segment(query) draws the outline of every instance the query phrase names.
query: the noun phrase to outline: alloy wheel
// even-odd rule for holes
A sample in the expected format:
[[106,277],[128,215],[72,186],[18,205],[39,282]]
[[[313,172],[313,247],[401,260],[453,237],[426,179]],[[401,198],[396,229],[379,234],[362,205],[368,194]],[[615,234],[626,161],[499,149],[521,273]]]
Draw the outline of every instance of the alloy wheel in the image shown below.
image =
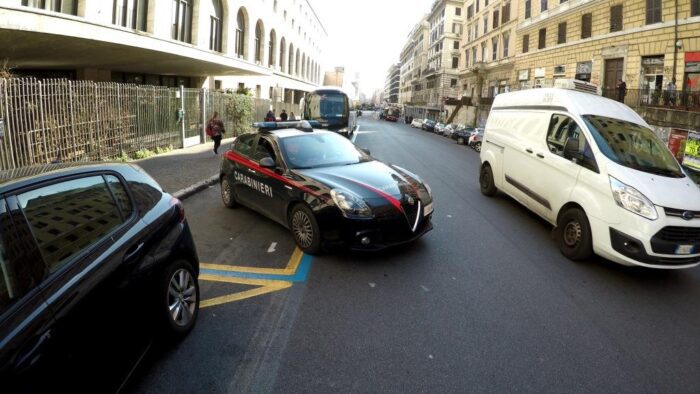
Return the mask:
[[297,241],[302,247],[306,248],[310,247],[313,241],[314,237],[314,233],[312,225],[310,220],[306,213],[300,210],[294,213],[292,220],[292,230]]
[[177,325],[183,327],[188,325],[194,316],[197,305],[197,293],[194,279],[189,270],[181,268],[174,272],[170,279],[168,289],[168,305],[171,319]]

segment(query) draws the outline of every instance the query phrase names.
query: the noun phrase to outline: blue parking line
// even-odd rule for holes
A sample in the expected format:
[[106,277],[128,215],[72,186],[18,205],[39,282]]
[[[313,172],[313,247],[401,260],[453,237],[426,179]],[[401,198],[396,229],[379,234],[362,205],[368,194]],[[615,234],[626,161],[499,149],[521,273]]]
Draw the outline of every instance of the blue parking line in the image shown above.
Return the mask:
[[201,273],[212,275],[224,276],[250,279],[273,280],[296,282],[302,282],[306,281],[311,265],[313,259],[311,255],[304,254],[298,268],[293,275],[288,275],[266,274],[242,272],[227,271],[208,269],[202,269]]

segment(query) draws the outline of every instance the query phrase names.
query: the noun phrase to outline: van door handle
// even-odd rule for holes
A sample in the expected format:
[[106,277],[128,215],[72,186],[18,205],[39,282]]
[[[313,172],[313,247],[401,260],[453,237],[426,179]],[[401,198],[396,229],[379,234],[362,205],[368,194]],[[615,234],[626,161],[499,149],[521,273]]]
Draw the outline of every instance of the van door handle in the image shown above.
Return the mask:
[[533,150],[529,148],[528,149],[527,147],[526,152],[532,154],[533,152]]
[[544,159],[544,155],[541,153],[537,153],[536,156],[542,159]]

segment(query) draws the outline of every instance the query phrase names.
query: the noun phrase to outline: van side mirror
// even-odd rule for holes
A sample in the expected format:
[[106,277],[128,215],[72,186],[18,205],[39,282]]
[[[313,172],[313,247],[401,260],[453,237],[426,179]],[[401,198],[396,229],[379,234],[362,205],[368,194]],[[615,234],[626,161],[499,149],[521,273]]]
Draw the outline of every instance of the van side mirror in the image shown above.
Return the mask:
[[370,156],[371,156],[370,150],[367,148],[360,148],[361,151]]
[[259,161],[259,165],[264,168],[270,169],[274,169],[276,166],[276,165],[273,159],[269,157],[264,157]]
[[564,148],[563,155],[565,159],[570,160],[575,159],[579,161],[582,160],[583,156],[579,151],[579,143],[577,139],[571,138],[567,138]]

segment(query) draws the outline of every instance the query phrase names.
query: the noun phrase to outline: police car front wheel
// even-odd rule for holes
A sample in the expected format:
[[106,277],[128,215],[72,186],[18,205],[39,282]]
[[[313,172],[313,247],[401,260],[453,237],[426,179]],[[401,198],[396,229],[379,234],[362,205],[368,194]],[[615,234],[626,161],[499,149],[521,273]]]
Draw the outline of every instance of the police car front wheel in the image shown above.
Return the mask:
[[234,208],[238,206],[238,204],[235,198],[233,188],[231,183],[225,175],[221,180],[221,193],[222,201],[225,206],[229,208]]
[[320,232],[318,224],[312,211],[305,205],[301,204],[297,204],[291,211],[289,219],[289,226],[296,243],[299,248],[304,252],[310,254],[315,254],[319,252],[320,248]]

